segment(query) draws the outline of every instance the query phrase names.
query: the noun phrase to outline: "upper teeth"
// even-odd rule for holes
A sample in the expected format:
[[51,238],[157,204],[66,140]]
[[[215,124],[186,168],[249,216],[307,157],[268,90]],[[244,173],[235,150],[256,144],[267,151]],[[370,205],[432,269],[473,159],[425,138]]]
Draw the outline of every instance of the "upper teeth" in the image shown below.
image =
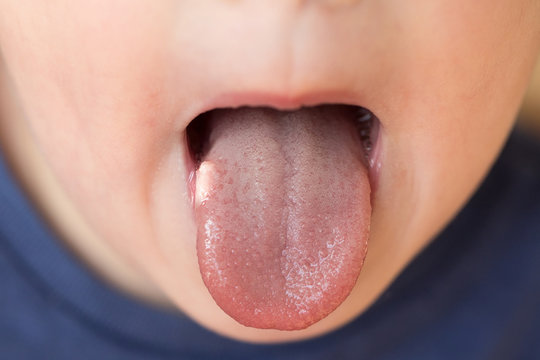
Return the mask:
[[359,108],[357,111],[357,121],[363,123],[361,122],[365,122],[371,120],[373,115],[372,114],[370,111],[364,108]]
[[371,152],[373,145],[371,139],[371,134],[373,123],[373,114],[368,110],[364,108],[359,108],[357,111],[356,123],[362,144],[366,152],[366,156],[369,157],[369,153]]

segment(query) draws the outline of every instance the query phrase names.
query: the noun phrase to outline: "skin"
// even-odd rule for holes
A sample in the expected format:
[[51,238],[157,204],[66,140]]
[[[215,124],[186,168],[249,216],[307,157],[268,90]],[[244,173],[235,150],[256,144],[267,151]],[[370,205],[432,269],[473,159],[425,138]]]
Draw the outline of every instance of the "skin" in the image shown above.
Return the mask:
[[[227,336],[251,342],[274,342],[304,339],[328,332],[349,322],[364,311],[423,247],[450,221],[484,177],[507,136],[523,96],[540,46],[540,0],[521,0],[307,1],[113,0],[0,0],[1,101],[0,122],[3,151],[32,200],[69,248],[94,271],[118,289],[157,306],[176,307],[202,325]],[[184,129],[197,114],[217,106],[264,105],[285,109],[328,102],[356,104],[370,108],[381,120],[378,188],[374,198],[369,252],[361,274],[349,298],[327,318],[304,330],[291,332],[247,328],[236,323],[217,307],[201,281],[195,251],[195,228],[186,185]]]

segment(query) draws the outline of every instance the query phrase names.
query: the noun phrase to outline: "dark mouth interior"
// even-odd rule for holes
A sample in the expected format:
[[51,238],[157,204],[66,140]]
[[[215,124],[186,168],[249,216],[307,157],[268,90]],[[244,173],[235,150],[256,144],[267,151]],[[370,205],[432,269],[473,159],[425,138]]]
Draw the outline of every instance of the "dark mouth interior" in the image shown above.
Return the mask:
[[[371,111],[363,107],[348,105],[338,105],[352,108],[356,116],[350,120],[354,122],[363,149],[367,166],[369,167],[378,136],[379,126],[379,120]],[[186,130],[187,141],[191,157],[195,165],[197,170],[208,149],[208,141],[210,133],[209,119],[213,110],[201,114],[191,121]]]
[[212,110],[201,114],[191,121],[186,130],[187,141],[189,150],[196,169],[198,169],[203,157],[207,150],[207,145],[210,132],[208,119],[210,115]]

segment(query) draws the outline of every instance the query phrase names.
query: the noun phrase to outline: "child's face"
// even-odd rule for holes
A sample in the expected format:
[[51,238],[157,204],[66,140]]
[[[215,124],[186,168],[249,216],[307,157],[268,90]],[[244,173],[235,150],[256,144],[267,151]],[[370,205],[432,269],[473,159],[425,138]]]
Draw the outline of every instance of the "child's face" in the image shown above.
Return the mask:
[[[0,49],[33,136],[65,194],[95,235],[113,248],[116,256],[133,266],[133,272],[146,275],[181,309],[203,325],[224,334],[245,340],[270,341],[306,338],[340,326],[366,309],[391,281],[461,207],[483,177],[510,130],[540,44],[540,0],[416,0],[412,1],[382,0],[241,1],[195,0],[58,0],[50,1],[0,0]],[[378,116],[381,126],[376,155],[376,166],[371,169],[373,196],[369,253],[357,283],[344,303],[326,318],[307,329],[293,332],[252,329],[237,324],[217,307],[200,279],[195,248],[196,234],[187,182],[185,128],[200,113],[218,106],[263,105],[284,109],[320,103],[344,103],[365,106]]]

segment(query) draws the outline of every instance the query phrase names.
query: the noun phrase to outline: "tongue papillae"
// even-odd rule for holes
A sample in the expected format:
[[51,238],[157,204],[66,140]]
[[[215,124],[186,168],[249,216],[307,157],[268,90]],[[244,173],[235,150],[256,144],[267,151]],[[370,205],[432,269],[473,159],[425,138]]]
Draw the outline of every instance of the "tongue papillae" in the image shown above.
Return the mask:
[[196,176],[195,215],[198,229],[197,250],[200,269],[204,282],[215,301],[230,316],[245,326],[286,330],[303,329],[325,317],[339,306],[350,293],[358,277],[366,253],[371,211],[368,172],[363,160],[364,156],[353,122],[354,114],[352,108],[336,106],[321,106],[288,112],[262,108],[244,108],[233,110],[216,110],[209,115],[209,139]]

